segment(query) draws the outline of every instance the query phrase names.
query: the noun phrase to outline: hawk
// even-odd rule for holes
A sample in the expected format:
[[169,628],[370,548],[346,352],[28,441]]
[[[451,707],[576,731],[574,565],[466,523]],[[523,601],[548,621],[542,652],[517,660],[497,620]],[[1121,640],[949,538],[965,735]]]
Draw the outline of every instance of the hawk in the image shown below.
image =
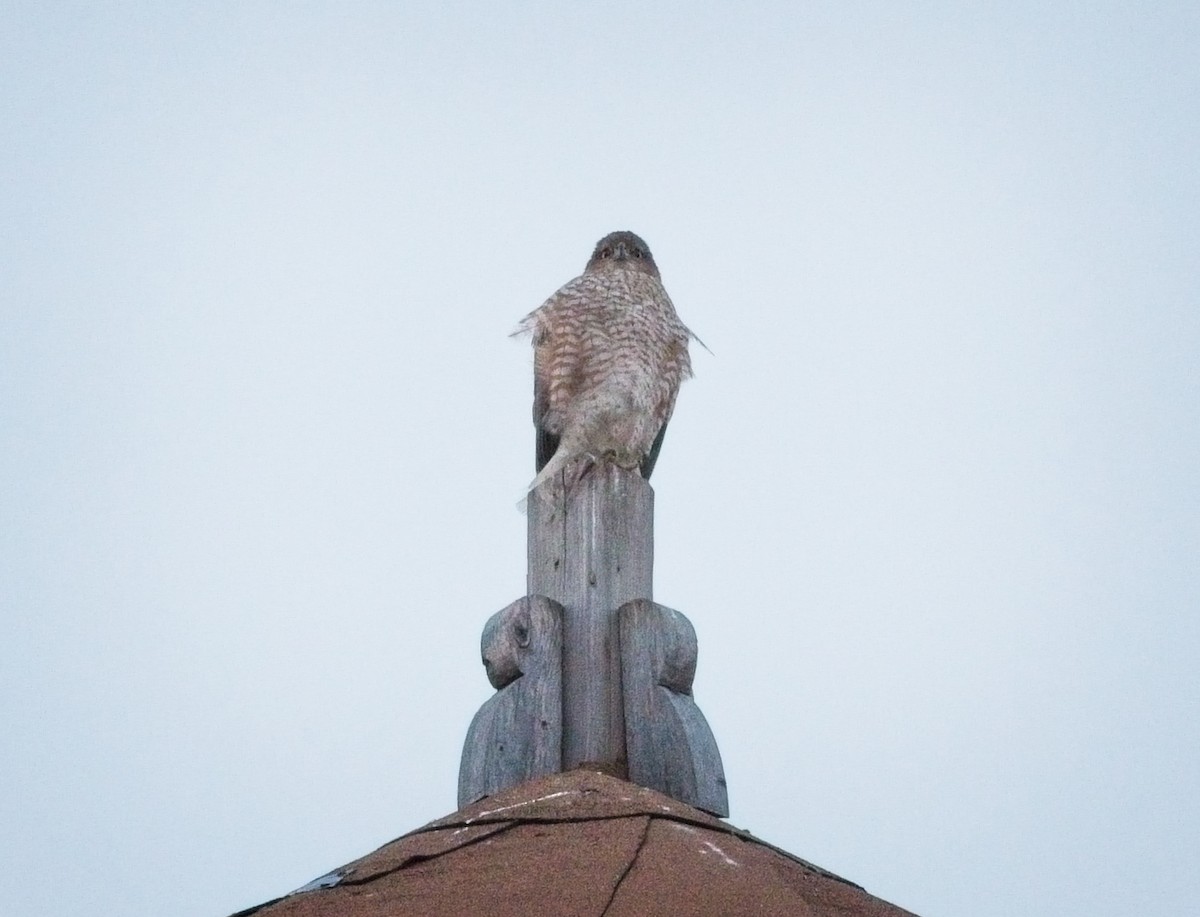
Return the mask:
[[536,477],[529,487],[530,493],[574,460],[608,461],[627,469],[637,468],[648,479],[654,468],[681,383],[692,374],[688,346],[692,333],[682,324],[661,281],[659,270],[646,243],[633,232],[619,231],[599,240],[582,275],[569,282],[521,321],[516,334],[530,333],[535,352],[533,421],[536,429]]

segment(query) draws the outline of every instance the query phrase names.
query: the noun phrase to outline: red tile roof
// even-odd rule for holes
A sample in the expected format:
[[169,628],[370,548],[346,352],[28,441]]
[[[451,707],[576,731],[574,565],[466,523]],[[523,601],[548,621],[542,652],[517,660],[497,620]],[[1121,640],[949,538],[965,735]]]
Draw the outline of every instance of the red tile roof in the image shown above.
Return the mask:
[[582,769],[531,781],[478,802],[400,838],[285,897],[241,912],[233,917],[418,917],[549,915],[556,917],[643,917],[650,915],[753,915],[767,917],[913,917],[910,913],[872,896],[858,886],[761,841],[709,815],[666,796],[604,774]]

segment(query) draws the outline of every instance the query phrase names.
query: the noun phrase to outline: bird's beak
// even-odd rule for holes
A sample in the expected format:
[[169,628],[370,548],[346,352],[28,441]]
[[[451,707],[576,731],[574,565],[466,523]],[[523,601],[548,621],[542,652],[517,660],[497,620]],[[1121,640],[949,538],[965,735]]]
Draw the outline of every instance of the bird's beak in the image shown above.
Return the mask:
[[627,260],[629,256],[626,246],[624,242],[618,242],[615,247],[614,256],[615,260]]

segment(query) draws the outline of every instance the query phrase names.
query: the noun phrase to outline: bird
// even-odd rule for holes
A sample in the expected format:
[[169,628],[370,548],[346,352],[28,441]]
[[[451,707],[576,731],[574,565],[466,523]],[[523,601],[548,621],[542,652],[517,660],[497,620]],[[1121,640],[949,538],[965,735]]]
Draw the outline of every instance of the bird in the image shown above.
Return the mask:
[[530,334],[534,350],[534,387],[533,420],[536,432],[536,476],[527,489],[530,494],[572,462],[581,458],[580,477],[596,462],[607,461],[626,469],[637,469],[645,480],[654,470],[682,382],[693,374],[687,345],[695,335],[681,322],[661,280],[660,271],[646,242],[632,231],[616,231],[598,240],[582,274],[564,285],[519,323],[514,335]]

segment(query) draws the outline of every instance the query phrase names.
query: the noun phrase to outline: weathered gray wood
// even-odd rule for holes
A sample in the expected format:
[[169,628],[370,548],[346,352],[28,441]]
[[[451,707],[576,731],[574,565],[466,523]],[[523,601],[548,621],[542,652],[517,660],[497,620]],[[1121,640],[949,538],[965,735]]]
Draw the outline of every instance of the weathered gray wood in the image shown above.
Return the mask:
[[492,617],[484,631],[483,654],[490,681],[499,691],[478,713],[469,730],[460,772],[459,803],[464,805],[535,776],[588,763],[723,817],[729,812],[722,762],[712,733],[691,695],[697,657],[696,634],[684,615],[652,602],[653,538],[653,491],[638,474],[601,462],[579,478],[577,465],[543,486],[529,498],[528,596]]
[[569,468],[531,494],[528,503],[528,593],[552,598],[563,607],[563,765],[566,770],[585,763],[604,764],[623,774],[626,756],[617,609],[627,601],[652,598],[653,544],[653,491],[636,471],[627,471],[607,463],[598,463],[576,481],[577,469]]
[[498,692],[483,705],[472,721],[465,740],[459,776],[458,799],[460,807],[526,780],[562,771],[562,609],[556,602],[541,596],[526,596],[497,613],[486,623],[481,641],[482,659],[490,681]]
[[618,611],[622,666],[628,771],[628,779],[721,817],[728,816],[728,796],[721,758],[712,732],[691,695],[699,647],[693,627],[683,614],[650,601],[636,600],[623,605]]

